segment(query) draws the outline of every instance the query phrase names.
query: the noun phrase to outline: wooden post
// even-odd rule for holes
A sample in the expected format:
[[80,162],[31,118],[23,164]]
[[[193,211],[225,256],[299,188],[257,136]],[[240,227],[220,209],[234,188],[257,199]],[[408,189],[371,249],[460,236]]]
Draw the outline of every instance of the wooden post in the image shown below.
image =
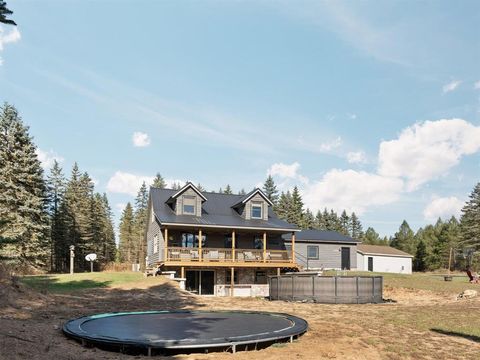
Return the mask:
[[201,263],[202,259],[202,231],[203,230],[199,229],[198,238],[198,242],[199,256],[199,260]]
[[277,276],[280,276],[281,274],[281,272],[280,268],[277,268]]
[[182,265],[181,270],[181,278],[184,279],[185,277],[185,269]]
[[169,228],[165,227],[164,232],[164,241],[165,245],[164,254],[164,261],[166,262],[168,259],[168,229]]
[[235,259],[235,232],[233,229],[231,237],[232,241],[231,240],[232,244],[232,260],[234,263]]
[[295,255],[295,232],[292,232],[291,243],[292,259],[291,261],[294,263],[296,262]]
[[74,258],[75,256],[74,251],[75,247],[74,245],[70,245],[69,249],[70,251],[70,274],[73,274],[74,272]]
[[231,274],[230,291],[230,296],[234,297],[234,267],[231,267]]
[[266,262],[267,259],[266,258],[267,240],[267,235],[266,231],[264,231],[263,236],[263,262]]

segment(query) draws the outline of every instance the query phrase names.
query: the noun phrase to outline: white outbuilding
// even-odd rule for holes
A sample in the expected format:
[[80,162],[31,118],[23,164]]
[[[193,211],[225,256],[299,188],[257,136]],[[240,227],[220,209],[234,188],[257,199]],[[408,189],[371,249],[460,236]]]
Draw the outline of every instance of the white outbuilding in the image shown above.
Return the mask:
[[385,272],[391,273],[412,274],[412,262],[413,256],[405,252],[389,246],[358,244],[357,247],[357,269],[362,271]]

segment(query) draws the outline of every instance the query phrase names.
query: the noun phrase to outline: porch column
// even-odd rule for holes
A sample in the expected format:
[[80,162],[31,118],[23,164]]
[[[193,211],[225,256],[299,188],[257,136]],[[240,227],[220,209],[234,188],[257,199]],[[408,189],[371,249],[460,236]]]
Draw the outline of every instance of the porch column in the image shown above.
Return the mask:
[[277,276],[280,276],[281,274],[281,269],[279,268],[277,268]]
[[181,270],[181,276],[180,276],[182,279],[185,278],[185,269],[182,265]]
[[164,261],[166,262],[168,259],[168,229],[169,228],[165,227],[164,232],[164,241],[165,245],[164,252]]
[[296,262],[295,255],[295,232],[292,232],[291,243],[292,258],[292,262],[294,263]]
[[202,259],[202,231],[203,230],[199,229],[198,236],[198,242],[199,256],[199,260],[201,263]]
[[231,274],[230,291],[230,296],[234,297],[234,267],[231,267]]
[[233,230],[231,235],[232,241],[231,240],[232,244],[232,262],[236,261],[235,260],[235,231]]
[[266,262],[267,259],[266,258],[267,239],[267,235],[266,231],[264,231],[263,236],[263,262]]

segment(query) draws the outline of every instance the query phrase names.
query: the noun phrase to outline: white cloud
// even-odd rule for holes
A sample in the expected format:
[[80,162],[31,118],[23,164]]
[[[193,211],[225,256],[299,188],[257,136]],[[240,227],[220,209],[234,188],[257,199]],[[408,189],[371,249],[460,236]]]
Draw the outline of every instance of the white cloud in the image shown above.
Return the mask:
[[290,165],[282,163],[277,163],[273,164],[267,172],[268,175],[274,176],[278,176],[286,178],[295,178],[300,167],[300,164],[297,162],[295,162],[291,164]]
[[125,208],[126,207],[126,203],[122,203],[124,202],[120,203],[116,203],[114,207],[117,212],[121,214]]
[[402,177],[408,179],[407,190],[412,191],[418,188],[421,184],[446,174],[450,168],[458,164],[462,156],[472,154],[480,150],[480,128],[462,119],[455,119],[447,120],[443,119],[436,121],[428,121],[410,126],[403,130],[397,139],[388,141],[381,141],[379,155],[379,174],[383,176]]
[[480,80],[476,82],[474,84],[474,89],[480,89]]
[[60,163],[64,161],[64,158],[60,156],[52,150],[46,151],[44,151],[39,148],[38,147],[35,151],[41,164],[43,169],[46,170],[50,169],[53,165],[55,160]]
[[347,160],[349,163],[358,164],[365,164],[367,161],[365,153],[362,151],[359,151],[355,152],[348,152],[347,155]]
[[353,113],[348,113],[347,115],[351,120],[355,120],[357,117],[357,115]]
[[132,137],[133,145],[136,147],[145,147],[149,145],[150,145],[151,141],[148,134],[147,133],[139,132],[134,132]]
[[[21,38],[21,35],[17,28],[18,27],[13,27],[12,31],[6,32],[2,26],[0,26],[0,52],[2,52],[5,44],[18,42]],[[0,67],[3,63],[3,61],[0,56]]]
[[124,172],[118,170],[109,180],[107,184],[107,191],[114,193],[122,193],[131,195],[135,196],[144,181],[148,186],[154,181],[154,177],[138,175]]
[[423,212],[424,218],[429,221],[434,222],[440,217],[443,219],[448,219],[453,215],[459,218],[461,214],[461,210],[465,203],[456,197],[452,196],[453,197],[435,198],[425,207]]
[[449,83],[445,84],[442,88],[443,93],[447,93],[456,90],[461,83],[461,81],[459,80],[454,80]]
[[315,211],[325,207],[334,209],[339,212],[344,209],[350,212],[353,211],[360,215],[364,213],[368,207],[388,204],[397,201],[403,189],[403,181],[400,179],[373,174],[361,171],[332,169],[323,176],[321,180],[317,181],[306,187],[303,193],[303,197],[306,206]]

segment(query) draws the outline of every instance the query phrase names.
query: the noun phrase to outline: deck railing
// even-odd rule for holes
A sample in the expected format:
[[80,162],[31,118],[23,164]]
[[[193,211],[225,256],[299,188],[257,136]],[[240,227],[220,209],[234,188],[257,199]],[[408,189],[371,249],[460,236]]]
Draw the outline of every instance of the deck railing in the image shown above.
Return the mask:
[[291,251],[285,250],[273,250],[267,249],[266,251],[259,249],[234,249],[222,248],[201,248],[167,247],[167,257],[166,261],[175,262],[205,262],[209,263],[220,262],[245,263],[262,263],[283,263],[292,262]]

